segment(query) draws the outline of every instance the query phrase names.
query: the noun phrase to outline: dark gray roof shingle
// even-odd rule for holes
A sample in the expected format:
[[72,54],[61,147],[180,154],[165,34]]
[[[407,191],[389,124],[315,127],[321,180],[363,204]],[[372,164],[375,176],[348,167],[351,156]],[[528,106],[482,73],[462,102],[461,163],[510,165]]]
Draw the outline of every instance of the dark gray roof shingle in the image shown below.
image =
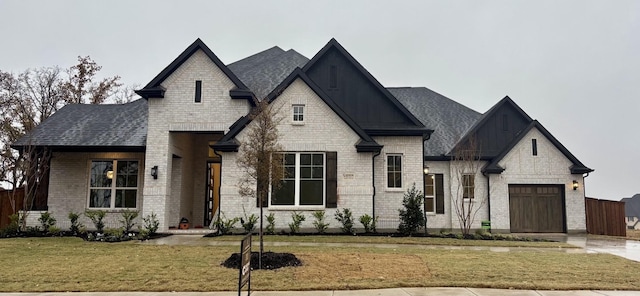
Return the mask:
[[425,87],[402,87],[398,88],[387,88],[397,99],[427,127],[434,130],[429,140],[425,141],[424,147],[425,156],[441,156],[449,152],[460,138],[481,118],[482,114],[475,111]]
[[636,217],[640,218],[640,194],[635,194],[633,197],[629,198],[624,198],[620,200],[624,202],[625,202],[625,216],[628,217]]
[[246,58],[227,65],[227,66],[249,89],[253,91],[256,97],[260,100],[264,98],[289,75],[293,72],[296,67],[302,67],[310,60],[292,49],[285,51],[276,46]]
[[148,110],[147,112],[147,101],[142,98],[132,102],[124,104],[107,104],[103,105],[75,104],[64,106],[32,131],[32,133],[16,141],[13,146],[57,146],[90,147],[112,146],[117,147],[144,147],[146,143]]

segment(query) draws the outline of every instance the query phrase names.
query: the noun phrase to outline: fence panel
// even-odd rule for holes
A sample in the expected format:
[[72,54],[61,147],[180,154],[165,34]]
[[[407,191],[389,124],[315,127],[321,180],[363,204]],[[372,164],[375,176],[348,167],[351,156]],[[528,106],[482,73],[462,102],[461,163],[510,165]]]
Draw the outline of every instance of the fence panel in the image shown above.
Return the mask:
[[16,204],[15,203],[16,209],[21,209],[24,195],[24,188],[20,188],[13,190],[0,190],[0,229],[2,229],[9,225],[10,221],[10,216],[15,213],[11,204],[11,200],[15,198]]
[[586,209],[587,231],[588,233],[593,234],[615,236],[626,236],[625,212],[624,207],[624,202],[616,201],[593,199],[595,198],[586,198]]

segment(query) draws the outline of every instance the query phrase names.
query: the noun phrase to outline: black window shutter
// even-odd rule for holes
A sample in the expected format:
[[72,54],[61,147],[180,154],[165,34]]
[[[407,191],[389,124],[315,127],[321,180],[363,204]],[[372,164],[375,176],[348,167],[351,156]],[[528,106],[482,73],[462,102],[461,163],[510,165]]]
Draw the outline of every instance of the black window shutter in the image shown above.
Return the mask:
[[435,174],[436,195],[435,199],[436,205],[436,214],[444,214],[444,189],[443,174]]
[[[260,208],[260,199],[258,195],[258,187],[256,187],[256,207]],[[262,207],[268,207],[268,196],[264,196],[263,198]]]
[[326,172],[326,208],[337,208],[337,152],[326,152],[326,163],[327,167]]

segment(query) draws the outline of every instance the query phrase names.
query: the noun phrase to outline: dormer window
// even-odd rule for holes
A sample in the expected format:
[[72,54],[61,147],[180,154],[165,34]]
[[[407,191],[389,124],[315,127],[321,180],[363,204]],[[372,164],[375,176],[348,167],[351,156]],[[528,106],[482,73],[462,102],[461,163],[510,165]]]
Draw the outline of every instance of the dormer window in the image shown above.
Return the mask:
[[293,122],[296,123],[303,123],[304,121],[304,105],[293,105]]

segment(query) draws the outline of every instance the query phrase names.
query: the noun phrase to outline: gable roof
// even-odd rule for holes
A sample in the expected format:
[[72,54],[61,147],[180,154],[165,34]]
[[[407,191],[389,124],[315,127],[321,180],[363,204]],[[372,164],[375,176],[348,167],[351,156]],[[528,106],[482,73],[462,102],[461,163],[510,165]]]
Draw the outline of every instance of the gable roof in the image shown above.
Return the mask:
[[[298,67],[293,72],[276,87],[266,98],[270,104],[282,93],[282,91],[291,85],[296,79],[300,79],[310,87],[347,125],[360,137],[360,141],[355,145],[358,152],[379,152],[383,146],[378,144],[363,130],[327,95]],[[214,149],[222,151],[237,151],[239,144],[234,138],[251,122],[251,118],[247,115],[236,121],[230,130],[218,143],[214,144]]]
[[89,151],[107,148],[111,151],[118,150],[137,150],[142,151],[146,145],[148,112],[147,107],[147,101],[142,98],[132,102],[124,104],[107,104],[103,105],[85,104],[71,104],[63,107],[38,126],[29,134],[15,142],[11,147],[21,149],[26,146],[47,146],[58,151],[68,150],[81,151]]
[[444,96],[425,87],[402,87],[398,88],[387,88],[391,94],[395,96],[400,102],[426,126],[434,130],[429,139],[424,142],[424,152],[425,158],[435,157],[436,158],[441,158],[452,149],[455,144],[473,124],[477,122],[482,115],[475,111]]
[[628,217],[636,217],[640,218],[640,194],[635,194],[633,197],[620,199],[623,202],[625,202],[625,216]]
[[[479,130],[486,125],[487,125],[490,119],[497,115],[496,113],[503,108],[507,107],[513,108],[518,115],[527,122],[531,122],[533,119],[516,104],[509,96],[505,96],[505,97],[493,106],[479,118],[479,120],[465,132],[463,137],[459,140],[447,154],[449,156],[451,156],[457,148],[468,143],[469,140],[476,135]],[[484,158],[491,158],[496,155],[488,155],[486,150],[481,153],[486,154],[479,157]]]
[[292,49],[285,51],[276,46],[233,63],[226,66],[242,81],[252,90],[258,100],[262,100],[286,78],[295,68],[304,66],[309,60],[304,56]]
[[503,150],[500,154],[491,160],[482,170],[485,173],[500,173],[504,171],[504,168],[500,167],[498,163],[521,141],[528,132],[535,128],[541,132],[565,157],[571,161],[573,165],[569,168],[572,174],[581,174],[593,172],[594,170],[587,167],[583,164],[572,154],[545,128],[536,120],[533,120],[526,129],[522,130],[516,138],[506,147]]
[[[188,47],[171,63],[166,67],[143,88],[135,91],[137,94],[146,99],[153,97],[163,98],[165,89],[162,87],[161,83],[172,74],[186,61],[195,53],[201,49],[210,60],[234,83],[236,91],[244,92],[244,96],[249,90],[245,84],[231,71],[221,61],[204,43],[199,37]],[[253,99],[248,101],[253,103]]]
[[[334,37],[301,69],[306,73],[311,69],[331,50],[337,50],[360,74],[364,76],[367,81],[380,93],[410,122],[417,128],[422,128],[424,133],[430,134],[433,130],[424,130],[424,126],[420,120],[419,120],[410,112],[385,88],[339,43]],[[381,135],[386,135],[384,131],[376,129],[366,131],[370,134]],[[397,131],[391,130],[391,135],[397,134]],[[409,130],[405,127],[404,129]]]

